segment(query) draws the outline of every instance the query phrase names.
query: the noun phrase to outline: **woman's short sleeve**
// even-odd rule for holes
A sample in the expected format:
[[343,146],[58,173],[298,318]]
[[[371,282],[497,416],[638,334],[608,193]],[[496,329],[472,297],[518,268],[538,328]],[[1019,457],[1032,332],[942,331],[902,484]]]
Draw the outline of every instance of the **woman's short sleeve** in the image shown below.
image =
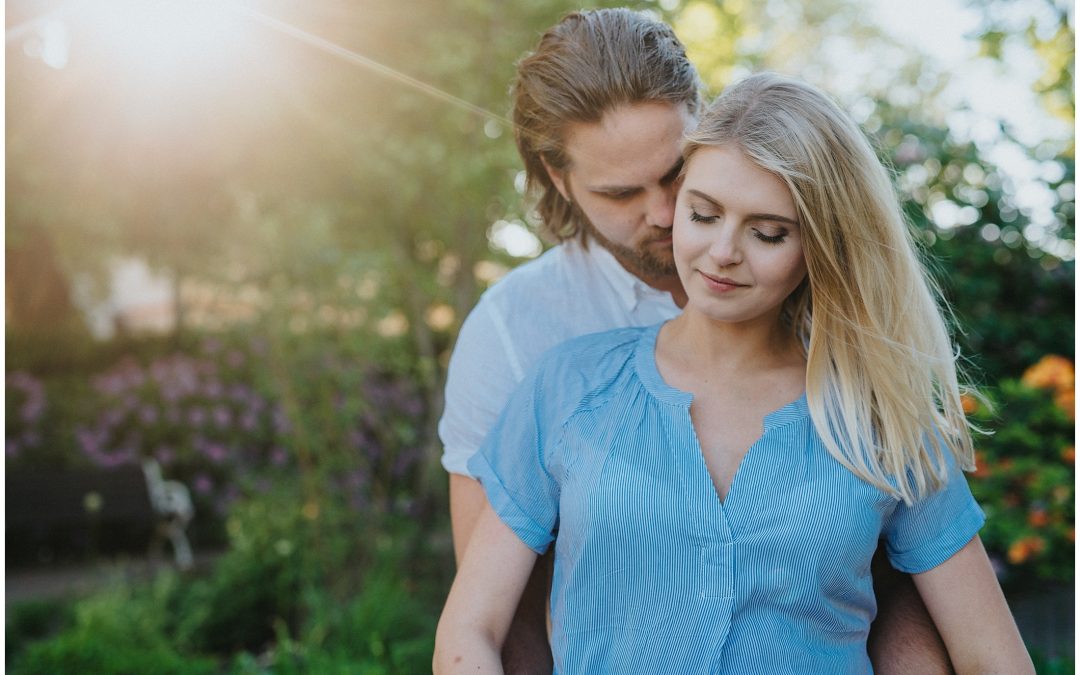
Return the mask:
[[494,510],[524,543],[539,554],[543,554],[553,540],[558,522],[559,486],[549,472],[548,462],[555,434],[551,430],[560,429],[561,421],[550,418],[555,416],[544,397],[543,368],[545,361],[541,360],[516,389],[477,453],[469,460],[468,469],[481,483]]
[[946,451],[947,483],[938,491],[928,495],[912,505],[899,504],[886,522],[884,531],[888,556],[894,568],[906,573],[918,573],[927,571],[943,563],[962,548],[978,533],[985,521],[985,516],[971,494],[965,477],[951,453]]

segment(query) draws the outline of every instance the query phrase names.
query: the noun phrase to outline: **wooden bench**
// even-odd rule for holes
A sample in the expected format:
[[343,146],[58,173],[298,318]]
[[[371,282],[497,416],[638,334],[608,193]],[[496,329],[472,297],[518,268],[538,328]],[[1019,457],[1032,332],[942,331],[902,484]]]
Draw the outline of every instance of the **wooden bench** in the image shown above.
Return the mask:
[[6,554],[9,562],[33,562],[60,552],[84,556],[115,549],[127,549],[134,543],[150,542],[151,549],[159,548],[165,538],[171,542],[177,567],[189,569],[194,561],[185,529],[194,514],[189,492],[182,483],[163,480],[160,467],[154,460],[145,460],[141,466],[127,466],[110,469],[62,470],[33,469],[13,470],[6,473]]

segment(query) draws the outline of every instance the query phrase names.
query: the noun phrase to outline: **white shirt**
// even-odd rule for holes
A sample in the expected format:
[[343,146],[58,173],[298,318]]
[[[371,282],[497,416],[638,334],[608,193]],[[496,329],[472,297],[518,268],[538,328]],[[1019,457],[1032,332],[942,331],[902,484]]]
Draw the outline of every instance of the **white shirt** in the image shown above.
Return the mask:
[[592,241],[587,249],[573,240],[554,247],[539,258],[517,268],[485,292],[463,324],[449,365],[445,395],[445,410],[437,428],[444,448],[442,464],[448,472],[471,476],[466,465],[492,427],[507,400],[528,371],[544,352],[564,341],[582,335],[622,327],[651,325],[672,318],[680,312],[669,293],[652,288],[625,269],[608,251]]

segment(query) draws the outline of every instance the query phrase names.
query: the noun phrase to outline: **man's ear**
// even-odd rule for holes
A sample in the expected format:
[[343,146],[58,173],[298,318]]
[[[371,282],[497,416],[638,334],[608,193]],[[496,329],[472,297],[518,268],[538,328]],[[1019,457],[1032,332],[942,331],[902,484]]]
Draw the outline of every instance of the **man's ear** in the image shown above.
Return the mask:
[[540,159],[549,177],[557,190],[566,201],[571,201],[565,182],[565,172],[554,169],[542,155]]

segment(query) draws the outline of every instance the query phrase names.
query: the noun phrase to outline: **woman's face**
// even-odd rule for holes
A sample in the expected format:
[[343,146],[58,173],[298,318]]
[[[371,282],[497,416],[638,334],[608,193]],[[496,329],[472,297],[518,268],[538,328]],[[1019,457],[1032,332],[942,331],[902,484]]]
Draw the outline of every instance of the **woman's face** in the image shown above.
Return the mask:
[[798,214],[788,188],[778,177],[760,168],[745,157],[737,146],[702,147],[692,155],[677,196],[673,235],[674,258],[681,281],[688,295],[687,307],[717,321],[744,322],[768,317],[777,320],[783,303],[806,276]]

